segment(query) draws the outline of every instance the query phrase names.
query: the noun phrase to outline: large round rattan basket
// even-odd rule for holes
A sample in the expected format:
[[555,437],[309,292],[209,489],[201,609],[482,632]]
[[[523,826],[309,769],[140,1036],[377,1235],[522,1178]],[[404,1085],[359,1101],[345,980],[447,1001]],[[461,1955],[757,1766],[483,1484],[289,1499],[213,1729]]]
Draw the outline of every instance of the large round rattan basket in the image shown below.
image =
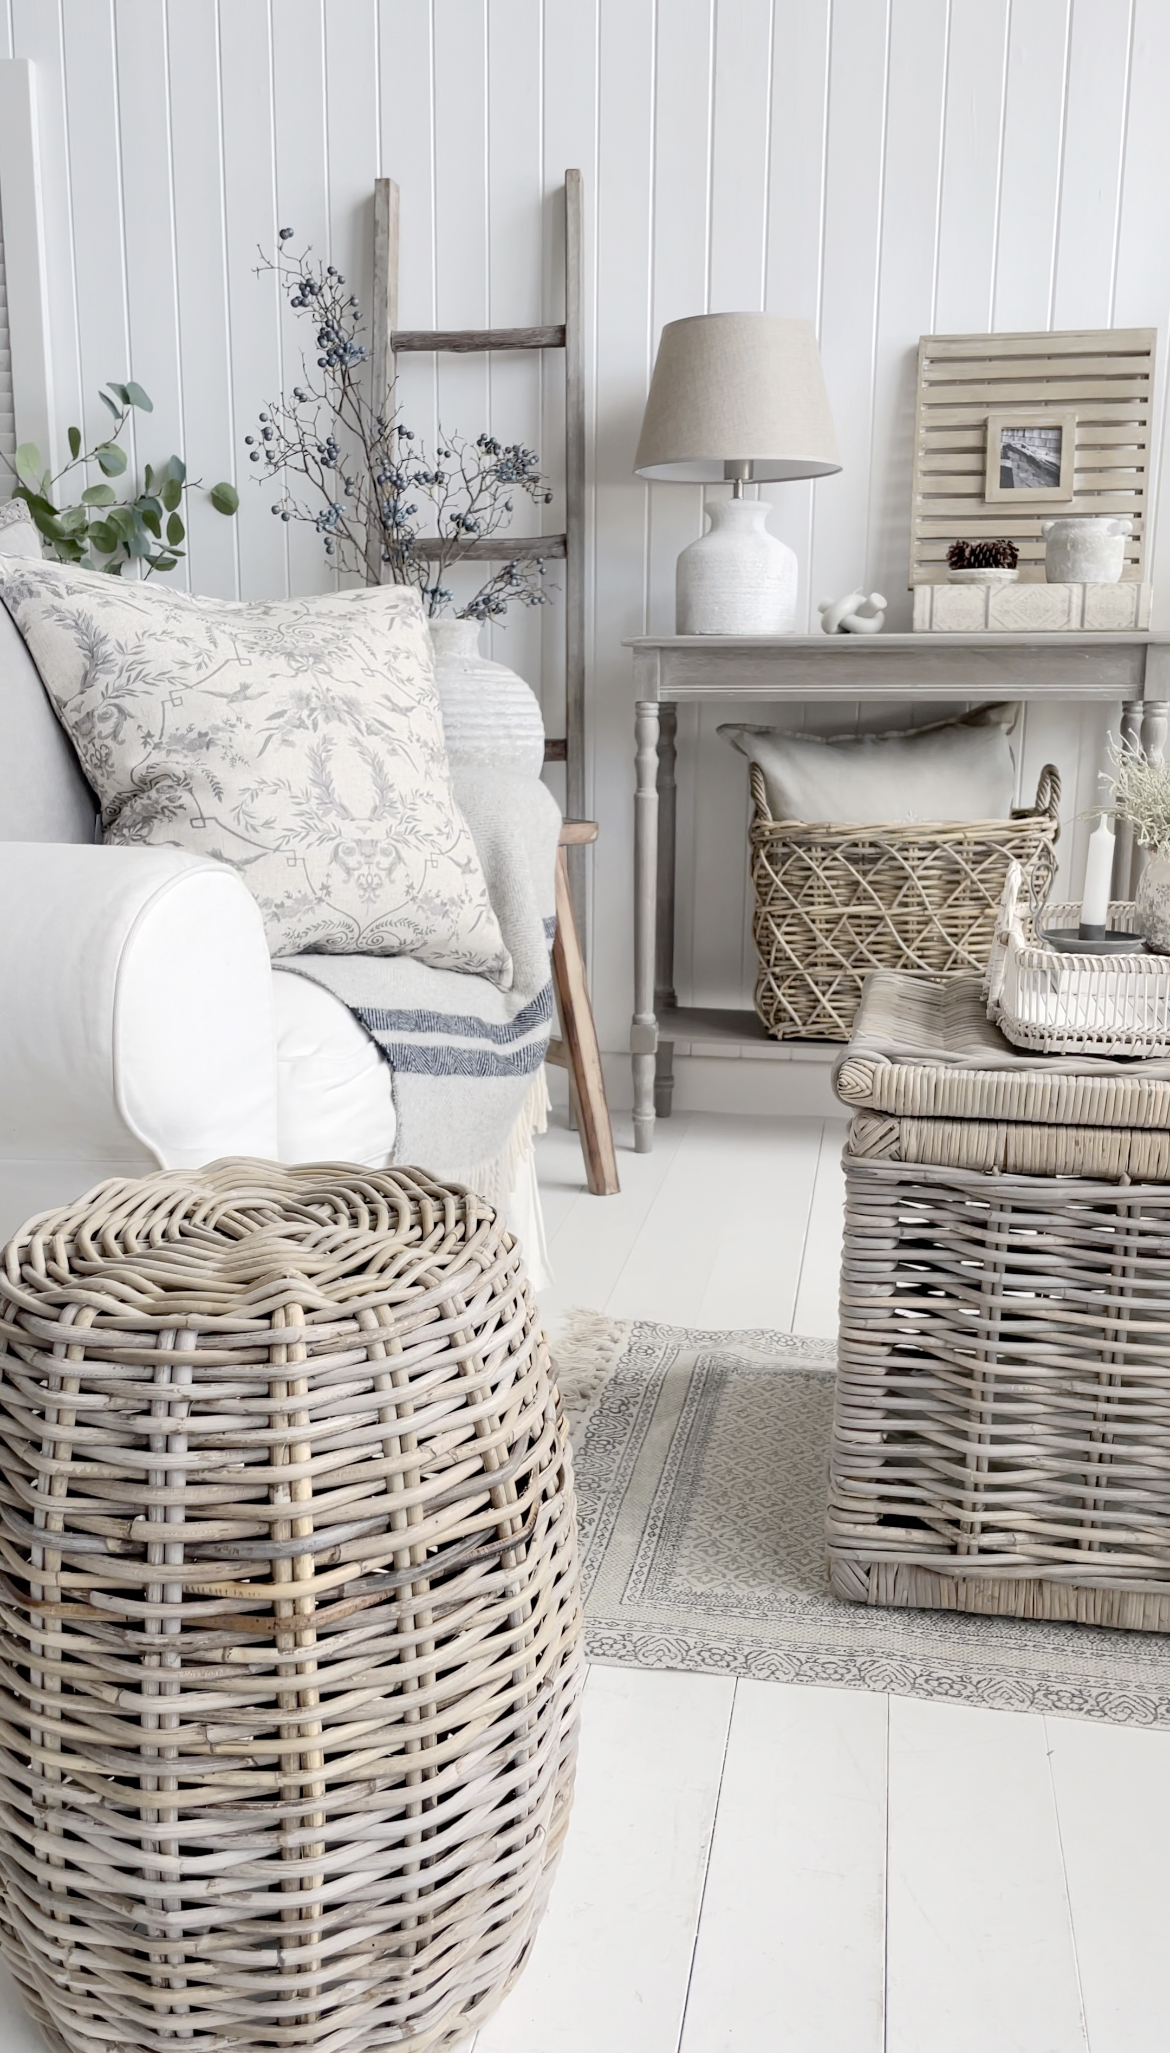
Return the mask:
[[341,2053],[454,2046],[491,2012],[523,1964],[546,1900],[570,1805],[581,1669],[573,1494],[564,1428],[519,1251],[489,1206],[414,1173],[235,1161],[103,1186],[73,1208],[37,1220],[3,1251],[0,1282],[0,1941],[35,2014],[71,2052],[315,2048]]

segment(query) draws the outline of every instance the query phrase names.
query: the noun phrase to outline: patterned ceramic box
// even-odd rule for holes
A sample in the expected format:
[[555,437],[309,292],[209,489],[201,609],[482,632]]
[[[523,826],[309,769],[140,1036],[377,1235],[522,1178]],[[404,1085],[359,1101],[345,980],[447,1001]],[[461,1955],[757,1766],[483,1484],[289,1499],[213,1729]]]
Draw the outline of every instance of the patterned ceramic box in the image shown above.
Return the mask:
[[997,585],[921,584],[914,586],[913,626],[916,631],[969,633],[982,631],[1008,633],[1070,631],[1122,632],[1149,628],[1152,588],[1148,583],[1124,581],[1104,584],[1005,582]]

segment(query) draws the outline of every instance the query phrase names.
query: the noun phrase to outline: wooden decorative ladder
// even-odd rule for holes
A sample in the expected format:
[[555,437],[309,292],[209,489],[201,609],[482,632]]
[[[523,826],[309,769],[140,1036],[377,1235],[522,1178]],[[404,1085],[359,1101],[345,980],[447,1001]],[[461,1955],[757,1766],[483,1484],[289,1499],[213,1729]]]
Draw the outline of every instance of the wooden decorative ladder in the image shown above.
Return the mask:
[[[580,940],[584,924],[584,847],[597,836],[596,824],[582,820],[585,806],[584,711],[585,673],[584,541],[585,491],[585,398],[583,344],[583,181],[579,169],[565,172],[565,318],[561,324],[473,330],[403,330],[398,324],[400,194],[396,182],[385,177],[375,181],[372,370],[375,392],[392,389],[397,355],[409,352],[479,352],[561,349],[565,359],[565,528],[562,534],[520,538],[506,532],[472,543],[461,555],[471,560],[556,559],[564,560],[565,658],[565,733],[546,742],[545,759],[566,764],[566,819],[558,852],[557,906],[559,931],[552,964],[563,1038],[550,1046],[549,1060],[568,1068],[572,1110],[580,1132],[590,1191],[610,1195],[619,1190],[615,1153]],[[417,545],[427,556],[438,556],[440,543]]]

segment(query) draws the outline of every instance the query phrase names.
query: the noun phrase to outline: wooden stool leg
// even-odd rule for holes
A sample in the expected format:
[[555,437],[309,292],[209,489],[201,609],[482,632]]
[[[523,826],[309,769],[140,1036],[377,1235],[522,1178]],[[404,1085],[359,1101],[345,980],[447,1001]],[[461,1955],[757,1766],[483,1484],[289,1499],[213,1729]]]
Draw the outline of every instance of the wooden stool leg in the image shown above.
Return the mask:
[[564,846],[557,849],[556,874],[556,932],[553,947],[553,977],[561,1023],[565,1059],[580,1132],[589,1189],[595,1195],[616,1194],[620,1187],[598,1043],[570,891]]

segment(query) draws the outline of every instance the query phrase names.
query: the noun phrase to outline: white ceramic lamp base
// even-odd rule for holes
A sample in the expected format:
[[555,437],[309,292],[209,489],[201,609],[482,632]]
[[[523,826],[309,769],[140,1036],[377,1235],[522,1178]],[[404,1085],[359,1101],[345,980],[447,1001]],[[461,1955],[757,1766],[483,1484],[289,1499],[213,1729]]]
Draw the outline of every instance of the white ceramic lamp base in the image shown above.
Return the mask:
[[794,631],[798,568],[795,552],[766,529],[770,506],[766,501],[735,498],[708,504],[709,531],[686,548],[678,556],[676,579],[676,632],[683,634],[776,634]]

